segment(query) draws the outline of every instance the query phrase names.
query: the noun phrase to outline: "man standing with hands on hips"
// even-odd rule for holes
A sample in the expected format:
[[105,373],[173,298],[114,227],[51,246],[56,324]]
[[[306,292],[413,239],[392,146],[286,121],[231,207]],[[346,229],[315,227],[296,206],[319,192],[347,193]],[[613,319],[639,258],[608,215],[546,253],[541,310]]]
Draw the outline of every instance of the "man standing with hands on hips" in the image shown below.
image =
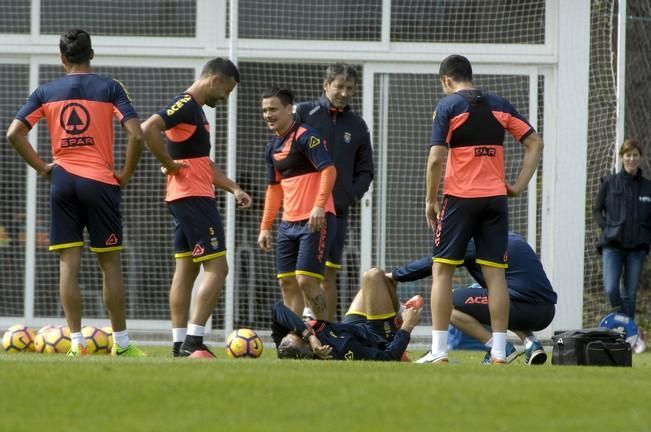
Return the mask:
[[[432,350],[416,362],[421,363],[448,363],[447,343],[448,327],[452,310],[452,277],[456,267],[463,263],[467,245],[470,239],[474,239],[476,247],[476,263],[480,265],[487,287],[492,336],[491,364],[506,364],[506,336],[509,314],[509,299],[505,276],[507,264],[508,224],[507,196],[517,196],[525,189],[539,163],[543,141],[532,127],[506,99],[474,88],[472,68],[468,59],[460,55],[450,55],[440,64],[439,77],[445,97],[439,101],[434,112],[432,134],[427,165],[426,202],[425,206],[427,222],[434,231],[434,246],[431,299],[432,321]],[[516,181],[513,185],[506,183],[504,165],[504,146],[505,130],[524,145],[524,158]],[[447,157],[442,203],[438,201],[442,162]]]

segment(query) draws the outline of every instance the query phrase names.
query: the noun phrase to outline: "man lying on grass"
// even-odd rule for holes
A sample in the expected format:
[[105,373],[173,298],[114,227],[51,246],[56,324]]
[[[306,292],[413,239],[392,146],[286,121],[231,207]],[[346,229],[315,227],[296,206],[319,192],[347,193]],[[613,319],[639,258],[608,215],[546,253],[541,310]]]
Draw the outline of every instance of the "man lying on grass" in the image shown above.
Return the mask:
[[421,296],[416,296],[405,303],[401,315],[395,288],[396,284],[387,278],[381,269],[374,268],[364,273],[361,287],[354,298],[343,321],[339,323],[331,323],[327,321],[303,320],[280,302],[273,305],[272,318],[272,337],[277,347],[278,357],[282,359],[314,359],[398,361],[403,360],[408,361],[405,352],[410,340],[411,332],[418,322],[424,301]]

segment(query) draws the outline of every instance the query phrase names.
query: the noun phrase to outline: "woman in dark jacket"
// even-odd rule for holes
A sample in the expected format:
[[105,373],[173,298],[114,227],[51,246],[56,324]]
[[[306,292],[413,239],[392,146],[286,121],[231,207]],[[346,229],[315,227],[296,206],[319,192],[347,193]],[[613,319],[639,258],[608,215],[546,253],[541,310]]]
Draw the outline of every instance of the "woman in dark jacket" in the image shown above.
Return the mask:
[[[603,177],[601,185],[593,207],[593,217],[603,231],[597,248],[602,255],[604,288],[614,312],[621,312],[633,318],[635,314],[636,292],[646,256],[651,242],[651,181],[644,177],[639,167],[642,154],[641,148],[636,140],[626,139],[619,151],[623,164],[623,169],[616,174]],[[620,289],[620,278],[623,282]]]

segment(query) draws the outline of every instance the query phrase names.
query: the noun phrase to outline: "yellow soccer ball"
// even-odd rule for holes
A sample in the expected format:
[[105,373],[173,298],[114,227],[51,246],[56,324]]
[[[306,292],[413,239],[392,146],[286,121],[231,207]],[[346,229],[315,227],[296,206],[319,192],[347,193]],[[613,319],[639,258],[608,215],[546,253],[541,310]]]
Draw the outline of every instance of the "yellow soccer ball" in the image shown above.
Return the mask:
[[36,335],[43,334],[52,329],[56,327],[57,326],[51,325],[46,325],[42,327],[37,331]]
[[45,338],[46,332],[39,332],[35,337],[34,342],[35,352],[38,353],[44,353],[45,351],[45,345],[46,347]]
[[86,341],[87,351],[88,354],[110,354],[109,339],[109,335],[102,329],[90,326],[84,326],[82,329],[82,333]]
[[112,328],[111,326],[107,326],[100,329],[103,331],[107,334],[108,340],[108,346],[109,354],[113,346],[113,333]]
[[52,329],[57,327],[53,325],[45,325],[38,330],[34,339],[34,351],[38,353],[43,353],[45,348],[45,334]]
[[226,351],[229,358],[256,358],[260,357],[263,351],[263,344],[259,336],[253,330],[244,328],[233,331],[226,340]]
[[60,353],[65,354],[71,349],[70,329],[66,326],[57,326],[44,333],[43,348],[41,352],[50,354],[55,353]]
[[3,346],[4,350],[10,353],[15,353],[27,351],[34,351],[34,332],[29,328],[23,325],[19,324],[11,327],[6,331],[3,337]]

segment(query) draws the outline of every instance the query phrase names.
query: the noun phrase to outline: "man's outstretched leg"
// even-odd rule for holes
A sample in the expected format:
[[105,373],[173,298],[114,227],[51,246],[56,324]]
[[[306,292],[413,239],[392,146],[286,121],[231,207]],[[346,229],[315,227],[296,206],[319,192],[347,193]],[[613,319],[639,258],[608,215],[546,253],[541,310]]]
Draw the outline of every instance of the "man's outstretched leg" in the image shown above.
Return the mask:
[[173,343],[172,354],[175,357],[180,356],[180,352],[181,346],[187,335],[187,331],[193,286],[200,270],[200,264],[194,262],[191,256],[176,258],[176,265],[169,295],[169,301],[171,317]]
[[220,297],[228,271],[228,266],[225,256],[220,256],[202,262],[204,270],[203,278],[197,290],[192,309],[186,337],[180,349],[180,355],[195,358],[215,358],[214,354],[208,349],[204,343],[205,326],[210,316],[213,312]]
[[452,309],[452,277],[455,269],[454,265],[438,262],[434,262],[432,269],[431,305],[432,321],[432,340],[431,351],[416,361],[416,363],[448,363],[448,350],[447,346],[448,338],[448,326]]
[[488,289],[488,306],[490,313],[490,318],[493,341],[491,352],[494,363],[506,362],[506,334],[508,326],[509,316],[509,306],[510,304],[506,282],[504,268],[482,265],[482,270]]
[[139,349],[130,343],[128,332],[126,325],[126,316],[125,295],[121,269],[121,259],[119,251],[96,253],[100,268],[103,274],[103,287],[104,301],[109,312],[110,316],[114,342],[112,352],[113,355],[129,357],[138,357],[146,355]]
[[[314,313],[316,319],[321,320],[328,320],[326,299],[325,294],[321,285],[321,280],[315,277],[301,274],[297,274],[296,280],[302,294],[297,297],[302,301],[304,296],[308,306]],[[298,306],[294,311],[298,315],[302,314],[303,310],[303,306]]]
[[80,289],[78,281],[78,277],[80,269],[81,259],[82,247],[74,247],[61,250],[59,259],[60,275],[59,285],[60,297],[71,336],[71,347],[68,356],[86,355],[86,346],[85,339],[81,333],[82,309],[82,305]]

